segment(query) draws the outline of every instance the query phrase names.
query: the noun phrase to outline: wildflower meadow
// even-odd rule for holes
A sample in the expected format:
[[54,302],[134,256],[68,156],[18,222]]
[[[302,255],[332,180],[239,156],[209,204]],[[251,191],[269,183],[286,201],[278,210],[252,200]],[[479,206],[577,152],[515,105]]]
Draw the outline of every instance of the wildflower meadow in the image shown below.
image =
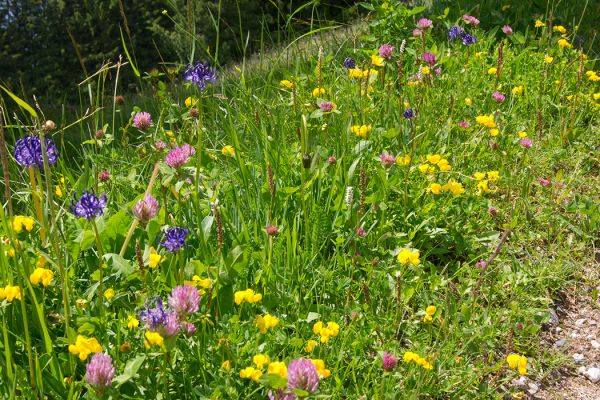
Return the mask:
[[[284,63],[275,50],[267,66],[242,63],[224,68],[198,56],[151,74],[139,70],[124,41],[123,60],[109,63],[79,85],[80,106],[51,120],[36,100],[1,85],[0,142],[2,197],[0,236],[0,397],[8,399],[495,399],[530,396],[512,383],[522,376],[541,385],[567,360],[539,343],[558,295],[586,276],[584,267],[596,264],[600,223],[599,154],[600,66],[578,35],[578,26],[547,14],[527,16],[526,30],[519,30],[496,9],[498,24],[483,26],[474,11],[406,7],[399,2],[375,1],[359,4],[367,12],[360,37],[337,46],[318,45]],[[133,70],[143,90],[135,95],[119,84],[119,73]]]

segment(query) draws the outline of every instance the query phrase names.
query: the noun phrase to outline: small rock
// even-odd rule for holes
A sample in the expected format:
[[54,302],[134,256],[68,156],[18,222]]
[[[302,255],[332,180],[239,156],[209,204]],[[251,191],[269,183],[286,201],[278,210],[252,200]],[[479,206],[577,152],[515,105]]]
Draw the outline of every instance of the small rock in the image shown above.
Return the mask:
[[528,380],[526,376],[521,376],[518,378],[513,379],[512,384],[517,388],[522,390],[526,390],[529,388],[529,384]]
[[571,338],[576,339],[580,337],[580,335],[578,333],[574,332],[573,331],[570,335]]
[[583,319],[579,319],[575,321],[575,325],[578,326],[582,326],[586,321],[586,319],[582,318]]
[[600,342],[599,342],[596,340],[592,340],[591,343],[592,348],[595,349],[599,349],[600,347]]
[[586,370],[587,369],[583,366],[582,366],[578,368],[577,371],[580,374],[584,374]]
[[559,348],[563,347],[567,344],[567,340],[563,338],[558,340],[554,343],[554,347]]
[[592,383],[596,383],[600,381],[600,369],[595,367],[592,367],[587,370],[583,373]]
[[555,330],[556,333],[558,333],[562,331],[562,328],[560,327],[556,327]]
[[560,321],[559,320],[558,316],[555,310],[551,308],[548,309],[548,313],[550,320],[547,322],[550,323],[552,325],[558,325]]
[[584,355],[579,353],[575,353],[574,355],[573,353],[573,357],[575,364],[580,365],[581,365],[585,364],[585,360],[586,360]]
[[532,383],[529,383],[527,391],[530,395],[532,395],[536,394],[539,390],[539,386],[535,383],[531,382]]

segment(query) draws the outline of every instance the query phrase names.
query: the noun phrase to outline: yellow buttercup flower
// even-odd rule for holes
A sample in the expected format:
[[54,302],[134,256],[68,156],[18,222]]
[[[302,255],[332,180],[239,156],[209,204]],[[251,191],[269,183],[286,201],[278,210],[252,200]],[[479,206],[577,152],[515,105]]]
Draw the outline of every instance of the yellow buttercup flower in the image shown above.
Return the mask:
[[523,131],[518,131],[517,134],[520,138],[523,138],[527,136],[527,132]]
[[499,134],[499,130],[495,128],[489,130],[490,135],[493,137],[497,136]]
[[136,317],[135,315],[129,315],[128,318],[127,326],[129,330],[139,327],[139,321]]
[[434,165],[435,165],[441,160],[441,156],[438,154],[433,155],[429,154],[426,157],[429,162]]
[[363,76],[363,72],[362,70],[357,68],[353,68],[348,70],[349,77],[354,78],[362,78]]
[[223,147],[221,151],[223,156],[228,156],[234,157],[235,155],[235,151],[232,145],[227,145]]
[[329,377],[331,374],[330,370],[325,368],[325,364],[324,360],[320,359],[310,359],[310,360],[316,368],[317,372],[320,377],[325,378]]
[[16,233],[20,233],[23,229],[24,228],[29,232],[31,232],[33,228],[35,222],[33,218],[26,216],[19,215],[15,216],[12,223],[13,231]]
[[507,363],[511,369],[513,369],[518,370],[518,371],[521,375],[525,375],[527,371],[527,359],[525,356],[521,356],[517,354],[509,354],[506,359]]
[[371,56],[371,63],[375,66],[379,67],[383,67],[385,59],[384,58],[374,54],[374,55]]
[[450,171],[452,168],[448,161],[445,159],[441,159],[438,163],[437,165],[440,171],[443,172]]
[[279,84],[280,84],[280,87],[288,89],[292,89],[294,88],[294,84],[292,81],[288,80],[281,80]]
[[160,333],[147,331],[144,335],[145,338],[144,341],[145,348],[148,349],[152,346],[155,346],[162,347],[164,343],[164,338],[159,334]]
[[409,165],[411,161],[411,159],[410,155],[398,155],[396,158],[396,164],[403,166]]
[[55,195],[60,198],[63,197],[63,192],[60,186],[58,185],[56,185],[55,188]]
[[190,107],[197,104],[198,101],[199,100],[193,97],[187,97],[185,100],[185,105],[186,107]]
[[544,61],[548,64],[552,63],[554,59],[553,57],[547,55],[544,57]]
[[475,179],[479,181],[482,180],[486,177],[486,173],[479,172],[475,172],[473,175]]
[[262,376],[262,372],[252,367],[246,367],[240,371],[240,378],[245,379],[250,379],[254,381],[254,382],[258,382],[261,376]]
[[71,354],[78,355],[81,361],[85,361],[91,353],[97,353],[102,352],[102,348],[96,338],[89,338],[78,334],[75,344],[69,345],[69,351]]
[[252,289],[247,289],[243,291],[238,291],[234,293],[234,299],[236,304],[239,305],[244,302],[253,303],[254,303],[258,302],[262,300],[262,294],[255,293]]
[[253,356],[253,363],[255,364],[257,368],[262,369],[264,365],[266,365],[270,363],[270,359],[268,355],[265,355],[260,353]]
[[432,316],[436,313],[437,309],[435,305],[431,305],[426,308],[426,314]]
[[325,325],[320,320],[313,325],[313,333],[320,335],[320,342],[324,344],[328,343],[330,337],[336,337],[339,333],[340,328],[338,324],[334,321],[330,321]]
[[427,360],[421,357],[416,353],[412,352],[405,352],[403,356],[403,359],[405,363],[414,363],[426,369],[430,370],[434,367]]
[[427,164],[420,164],[418,167],[418,168],[422,173],[427,174],[433,173],[435,171],[435,167],[431,165]]
[[545,23],[538,19],[538,20],[535,21],[535,26],[536,28],[545,27]]
[[600,76],[594,71],[586,71],[586,75],[590,81],[598,81],[600,80]]
[[262,315],[258,315],[255,320],[255,324],[259,329],[262,334],[266,333],[268,329],[276,327],[279,323],[279,319],[269,314],[267,314],[263,316]]
[[437,195],[441,194],[442,188],[442,187],[440,184],[436,183],[431,183],[427,190],[428,193],[434,193],[432,194]]
[[488,171],[487,174],[488,179],[491,180],[497,180],[499,176],[499,171]]
[[487,73],[491,75],[497,73],[497,69],[496,67],[492,67],[488,69]]
[[558,40],[557,44],[562,48],[571,48],[573,47],[571,43],[567,40],[563,38],[562,38]]
[[355,134],[358,137],[362,137],[360,138],[366,139],[368,133],[372,131],[372,126],[370,125],[355,125],[351,127],[351,132]]
[[193,286],[200,287],[203,289],[207,289],[211,287],[212,285],[212,280],[209,278],[201,279],[198,275],[194,275],[191,281],[188,280],[184,281],[184,284],[188,284]]
[[317,341],[311,339],[309,340],[308,340],[306,345],[304,348],[305,351],[308,352],[312,352],[314,348],[318,343]]
[[0,301],[6,300],[7,302],[11,302],[16,299],[18,300],[22,300],[22,292],[20,287],[18,286],[14,286],[9,284],[4,287],[5,288],[0,287]]
[[287,367],[285,363],[283,362],[278,361],[274,362],[271,362],[268,366],[267,372],[270,374],[273,374],[281,376],[283,378],[287,378]]
[[166,131],[164,133],[166,136],[173,137],[175,136],[174,132],[170,130]]
[[514,95],[521,95],[523,93],[524,87],[522,86],[517,86],[512,88],[511,93]]
[[430,73],[430,68],[427,66],[423,66],[421,69],[422,76],[423,75],[429,75]]
[[324,95],[326,92],[325,88],[319,87],[317,88],[316,88],[312,91],[312,95],[313,97],[317,97],[321,95]]
[[108,300],[112,299],[115,295],[115,293],[114,289],[110,288],[108,288],[104,293],[104,297]]
[[156,268],[163,258],[160,254],[159,255],[153,247],[150,248],[149,261],[149,268],[153,269]]
[[465,192],[461,182],[457,182],[453,179],[450,179],[446,184],[442,186],[442,189],[446,191],[450,191],[454,196],[457,196]]
[[397,256],[398,261],[403,265],[418,265],[421,263],[420,256],[420,250],[413,250],[406,248],[402,248]]
[[496,128],[496,124],[494,120],[494,115],[482,115],[476,117],[476,121],[481,125],[487,128]]
[[562,34],[566,34],[567,33],[567,29],[563,26],[562,25],[558,25],[553,27],[553,31],[558,32]]
[[41,284],[45,287],[49,286],[54,278],[54,274],[52,270],[41,267],[37,267],[30,276],[30,282],[35,285]]

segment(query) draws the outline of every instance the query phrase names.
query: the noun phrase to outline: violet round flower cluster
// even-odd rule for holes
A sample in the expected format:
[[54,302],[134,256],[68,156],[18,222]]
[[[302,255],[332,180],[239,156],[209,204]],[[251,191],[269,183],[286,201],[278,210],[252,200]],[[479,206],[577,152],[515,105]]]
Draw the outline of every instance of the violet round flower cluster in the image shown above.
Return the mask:
[[352,69],[356,68],[356,63],[355,59],[348,57],[344,59],[343,66],[348,69]]
[[381,45],[378,51],[380,57],[384,58],[385,59],[390,59],[392,54],[394,50],[394,46],[390,44],[384,44],[382,45]]
[[386,371],[390,371],[394,370],[397,366],[398,362],[397,358],[393,355],[385,351],[382,356],[382,366],[385,372]]
[[147,223],[157,215],[159,208],[158,201],[150,194],[148,194],[144,196],[144,198],[139,200],[133,208],[133,213],[136,218],[140,223],[145,224]]
[[103,215],[107,201],[107,197],[105,193],[100,196],[96,195],[93,189],[90,191],[84,191],[79,199],[77,199],[76,194],[73,194],[73,198],[71,202],[71,207],[70,209],[77,217],[91,220],[97,216]]
[[184,79],[191,82],[197,86],[203,91],[208,83],[214,84],[217,79],[217,74],[216,70],[208,65],[206,65],[201,62],[197,62],[193,65],[189,65],[184,73]]
[[102,353],[95,353],[86,367],[86,379],[90,385],[92,385],[95,389],[100,391],[112,385],[112,381],[115,373],[115,369],[112,364],[112,360],[110,356]]
[[189,231],[187,228],[173,227],[165,230],[162,234],[162,239],[160,245],[165,248],[170,252],[173,253],[180,250],[184,247]]
[[190,157],[195,154],[195,149],[187,143],[180,146],[176,147],[167,153],[165,158],[165,162],[171,167],[178,168],[184,165],[188,162]]
[[151,127],[152,123],[152,119],[151,115],[147,112],[141,111],[143,112],[140,112],[136,113],[133,119],[133,125],[138,129],[145,131]]
[[288,366],[287,389],[285,390],[280,389],[275,392],[269,391],[268,396],[270,400],[294,400],[298,398],[294,391],[296,389],[304,391],[311,395],[317,391],[320,380],[317,370],[313,363],[310,360],[303,358],[292,360]]
[[193,335],[196,331],[195,325],[187,320],[188,317],[199,310],[200,302],[200,295],[197,289],[191,285],[187,285],[174,287],[169,297],[169,308],[165,309],[161,298],[157,297],[152,300],[147,302],[139,313],[141,319],[144,323],[149,331],[157,332],[162,336],[166,338],[173,337],[182,331],[189,336]]
[[188,316],[198,311],[200,303],[200,295],[197,289],[191,285],[187,284],[182,286],[178,286],[172,289],[171,295],[169,297],[169,305],[179,318],[183,320]]
[[409,108],[404,111],[403,115],[405,119],[412,119],[416,117],[416,111],[415,111],[411,108]]
[[[41,141],[38,136],[27,136],[16,141],[14,148],[14,153],[16,161],[20,166],[27,167],[37,167],[43,170],[44,166],[44,162]],[[50,138],[44,136],[44,145],[49,166],[53,165],[56,161],[58,157],[58,150]]]
[[465,31],[462,27],[457,26],[453,26],[448,29],[448,37],[451,42],[457,39],[460,39],[464,45],[468,46],[477,43],[477,38]]

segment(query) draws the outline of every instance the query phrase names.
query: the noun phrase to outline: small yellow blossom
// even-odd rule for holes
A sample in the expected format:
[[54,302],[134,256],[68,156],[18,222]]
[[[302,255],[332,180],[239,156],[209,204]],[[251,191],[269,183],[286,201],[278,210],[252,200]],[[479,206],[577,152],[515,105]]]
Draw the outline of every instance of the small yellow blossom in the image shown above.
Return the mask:
[[562,48],[571,48],[573,47],[571,43],[567,40],[563,38],[562,38],[558,40],[557,44]]
[[600,81],[600,76],[594,71],[587,71],[586,73],[586,77],[587,75],[589,81],[595,81],[593,82]]
[[563,26],[562,25],[558,25],[553,27],[553,31],[558,32],[562,34],[566,34],[567,33],[567,29]]
[[55,188],[55,195],[60,198],[63,197],[63,192],[60,186],[58,185],[56,185]]
[[494,128],[489,130],[490,136],[494,137],[498,135],[499,134],[499,130],[496,128]]
[[441,194],[442,188],[442,186],[438,183],[431,183],[427,189],[428,194],[429,193],[434,193],[432,194],[437,195]]
[[479,181],[484,179],[486,177],[486,173],[480,172],[475,172],[473,175],[475,179]]
[[494,115],[482,115],[476,117],[476,121],[481,125],[487,128],[496,128],[496,124],[494,120]]
[[433,155],[429,154],[426,157],[429,162],[434,165],[435,165],[441,160],[441,156],[438,154]]
[[523,131],[518,131],[517,134],[520,138],[523,138],[527,136],[527,132]]
[[368,133],[372,131],[372,126],[370,125],[355,125],[351,127],[351,132],[355,134],[358,137],[362,137],[360,138],[366,139]]
[[435,167],[431,165],[427,164],[420,164],[418,167],[418,168],[422,173],[427,174],[433,173],[435,171]]
[[129,315],[128,318],[127,326],[129,330],[139,327],[139,321],[136,317],[135,315]]
[[429,75],[430,73],[430,68],[427,66],[423,66],[421,69],[422,76],[423,75]]
[[0,287],[0,301],[6,300],[7,302],[11,302],[16,299],[18,300],[22,300],[22,292],[20,287],[18,286],[14,286],[9,284],[4,287],[5,288]]
[[325,362],[321,359],[310,359],[310,360],[316,368],[317,372],[320,377],[325,378],[329,377],[331,374],[330,370],[325,368]]
[[147,331],[144,336],[145,336],[144,343],[146,349],[149,349],[152,345],[160,347],[162,347],[164,343],[164,338],[159,334],[160,333]]
[[594,100],[599,100],[600,98],[600,92],[596,93],[594,93],[592,97],[593,97]]
[[112,299],[114,297],[115,293],[114,289],[110,288],[108,288],[104,293],[104,297],[108,300]]
[[409,363],[413,362],[416,364],[421,366],[426,369],[430,370],[434,367],[427,360],[421,357],[416,353],[412,352],[405,352],[403,356],[403,359],[405,363]]
[[254,303],[258,302],[262,300],[262,294],[255,293],[252,289],[247,289],[243,291],[236,291],[234,294],[234,299],[236,304],[239,305],[244,302],[253,303]]
[[553,57],[547,55],[544,57],[544,61],[548,64],[552,63],[554,59]]
[[[362,71],[362,76],[363,78],[367,78],[371,76],[372,75],[377,75],[379,72],[377,70],[373,69],[370,69]],[[370,91],[372,91],[371,89]]]
[[489,187],[489,181],[487,180],[481,180],[477,185],[477,194],[479,195],[492,192],[492,191]]
[[467,106],[472,106],[473,102],[471,98],[465,98],[465,100],[464,101]]
[[487,73],[491,75],[497,73],[497,69],[496,67],[492,67],[488,69]]
[[497,180],[499,176],[499,171],[488,171],[487,174],[488,179],[494,181],[492,180]]
[[231,361],[229,360],[224,360],[221,365],[221,369],[227,372],[229,372],[231,369]]
[[71,354],[78,355],[81,361],[85,361],[91,353],[97,353],[102,352],[102,348],[96,338],[89,338],[78,334],[75,344],[69,345],[69,351]]
[[166,136],[173,137],[175,136],[174,132],[170,130],[166,131],[164,133]]
[[352,68],[354,69],[348,69],[348,73],[349,77],[354,78],[362,78],[363,76],[363,72],[362,70],[357,68]]
[[186,107],[190,107],[197,104],[198,100],[197,98],[191,97],[187,97],[185,100],[185,105]]
[[426,314],[432,316],[436,313],[437,309],[435,305],[431,305],[426,308]]
[[246,367],[240,371],[240,378],[245,379],[250,379],[254,381],[254,382],[258,382],[261,376],[262,376],[262,372],[252,367]]
[[34,219],[30,217],[26,216],[18,215],[14,217],[12,225],[14,233],[20,233],[23,229],[24,228],[29,232],[31,232],[33,228],[34,224]]
[[279,84],[280,86],[281,87],[287,89],[293,89],[295,85],[294,84],[292,81],[285,79],[287,80],[281,80]]
[[420,256],[420,250],[413,250],[406,248],[402,248],[397,256],[398,261],[403,265],[418,265],[421,263]]
[[265,355],[260,353],[253,356],[253,362],[256,366],[258,369],[262,369],[263,367],[264,366],[270,363],[270,359],[268,355]]
[[255,320],[255,324],[259,329],[262,334],[266,333],[268,329],[276,327],[279,323],[279,319],[269,314],[267,314],[263,316],[262,315],[258,315]]
[[54,277],[54,274],[52,270],[41,267],[37,267],[30,276],[30,280],[32,284],[37,285],[41,283],[45,288],[50,285]]
[[308,352],[312,352],[314,348],[314,347],[318,345],[318,342],[314,340],[310,339],[311,340],[308,340],[306,345],[304,348],[305,351]]
[[374,54],[374,55],[371,56],[371,61],[373,65],[379,67],[383,67],[384,65],[384,58]]
[[486,53],[482,51],[479,52],[476,52],[474,56],[475,56],[476,60],[477,59],[481,58],[482,55]]
[[521,375],[525,375],[527,370],[527,359],[525,356],[521,356],[517,354],[511,354],[507,356],[506,361],[510,368],[517,370]]
[[453,179],[450,179],[446,184],[442,186],[442,189],[446,191],[450,191],[454,196],[457,196],[465,192],[461,182],[457,182]]
[[411,161],[411,159],[410,155],[398,155],[396,158],[396,164],[403,166],[409,165]]
[[330,337],[336,337],[339,333],[340,328],[338,324],[333,321],[329,321],[326,326],[320,320],[313,325],[313,333],[320,335],[320,343],[324,344],[328,343]]
[[232,145],[227,145],[223,147],[221,151],[223,156],[228,156],[234,157],[235,155],[235,151]]
[[317,97],[321,95],[324,95],[326,91],[325,88],[320,87],[316,87],[312,92],[312,96],[315,97]]
[[442,172],[446,172],[451,170],[452,168],[448,161],[445,159],[441,159],[438,163],[437,165],[440,171]]
[[156,268],[163,258],[160,254],[159,255],[153,247],[150,248],[149,261],[149,268],[153,269]]
[[523,93],[524,87],[522,86],[517,86],[512,88],[511,93],[514,95],[521,95]]
[[287,378],[287,367],[285,363],[283,362],[278,361],[274,362],[271,362],[268,366],[267,372],[270,374],[273,374],[281,376],[283,378]]
[[545,23],[538,19],[538,20],[535,21],[535,26],[536,28],[545,27]]
[[212,285],[212,280],[209,278],[203,279],[198,276],[199,275],[194,275],[191,281],[188,280],[184,281],[184,284],[188,284],[193,286],[200,287],[203,289],[207,289],[211,287]]

